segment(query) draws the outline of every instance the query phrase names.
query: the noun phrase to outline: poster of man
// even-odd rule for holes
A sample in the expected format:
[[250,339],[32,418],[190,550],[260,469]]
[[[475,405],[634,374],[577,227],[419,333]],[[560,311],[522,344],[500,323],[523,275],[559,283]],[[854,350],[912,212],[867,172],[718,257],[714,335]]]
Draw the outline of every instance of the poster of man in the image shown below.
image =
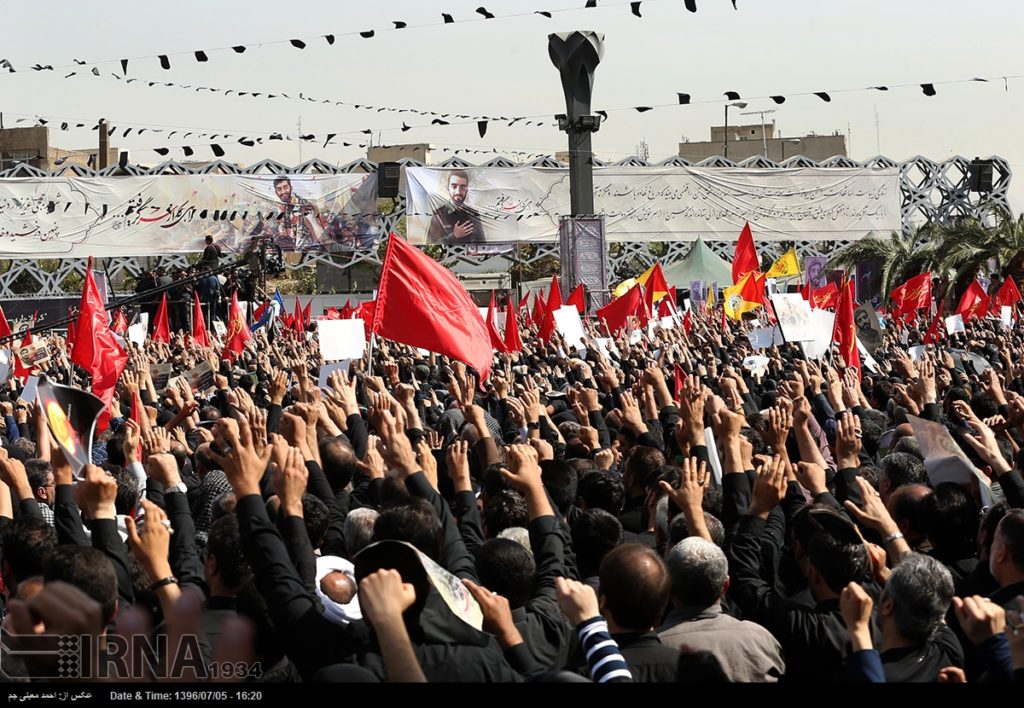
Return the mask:
[[813,341],[816,337],[809,303],[798,294],[774,294],[770,296],[772,305],[784,338],[788,342],[802,342]]
[[813,289],[820,289],[826,285],[825,271],[827,258],[820,256],[810,256],[805,259],[805,272],[807,281]]
[[856,336],[872,356],[883,343],[883,334],[875,308],[867,301],[854,310],[854,321],[856,328]]
[[428,243],[455,244],[485,241],[485,234],[479,215],[468,207],[466,203],[470,193],[469,174],[464,170],[452,170],[447,177],[447,188],[449,203],[442,205],[435,210],[431,219],[428,234]]

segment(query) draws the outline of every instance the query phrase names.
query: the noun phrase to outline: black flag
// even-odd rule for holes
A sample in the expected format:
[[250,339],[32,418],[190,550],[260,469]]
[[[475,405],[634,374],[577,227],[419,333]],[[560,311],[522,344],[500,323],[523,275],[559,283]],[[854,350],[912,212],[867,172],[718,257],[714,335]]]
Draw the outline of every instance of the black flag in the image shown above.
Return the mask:
[[477,123],[479,135],[482,139],[484,137],[487,131],[488,121],[484,120],[482,121],[478,121]]

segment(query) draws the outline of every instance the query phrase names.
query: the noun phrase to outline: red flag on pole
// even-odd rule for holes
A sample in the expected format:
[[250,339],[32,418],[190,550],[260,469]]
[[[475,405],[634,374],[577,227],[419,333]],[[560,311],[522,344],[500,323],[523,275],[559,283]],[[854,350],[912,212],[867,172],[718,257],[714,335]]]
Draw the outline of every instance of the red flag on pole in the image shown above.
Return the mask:
[[496,320],[495,301],[494,291],[492,289],[486,319],[486,323],[491,343],[492,348],[500,352],[506,352],[505,345],[498,328]]
[[550,313],[557,311],[563,304],[558,277],[557,275],[553,275],[552,282],[547,301],[547,311]]
[[122,335],[128,330],[128,322],[123,309],[119,308],[115,312],[111,324],[111,329],[115,334]]
[[940,327],[944,322],[943,311],[944,307],[944,303],[940,301],[935,317],[925,333],[923,340],[923,344],[933,344],[938,343],[944,331],[944,327],[941,331]]
[[354,311],[353,307],[351,306],[350,299],[347,299],[345,304],[342,308],[340,314],[340,318],[344,320],[350,319],[353,317]]
[[[681,393],[683,386],[685,375],[678,361],[674,366],[674,371],[673,400],[679,403],[681,399]],[[689,316],[689,310],[686,315]]]
[[303,318],[303,326],[304,332],[310,326],[311,322],[311,315],[312,297],[307,303],[302,312]]
[[582,316],[586,310],[584,285],[580,282],[576,287],[565,302],[566,305],[574,305]]
[[[92,275],[90,258],[79,309],[79,318],[76,327],[75,346],[71,354],[71,361],[89,372],[92,380],[92,393],[103,402],[104,408],[98,419],[97,430],[102,431],[107,427],[110,418],[109,407],[113,397],[116,385],[126,365],[128,357],[115,338],[109,327],[106,310]],[[166,294],[161,308],[164,314],[164,334],[168,335],[166,328]]]
[[962,296],[955,314],[960,314],[965,322],[969,321],[973,317],[980,319],[984,316],[989,309],[990,303],[990,299],[986,292],[976,280],[973,280]]
[[840,299],[837,307],[833,340],[839,344],[841,353],[846,366],[856,368],[860,376],[861,364],[856,337],[856,326],[854,320],[854,284],[852,279],[847,279],[840,294]]
[[170,334],[168,316],[168,306],[167,295],[165,292],[162,296],[161,302],[157,312],[153,330],[151,337],[154,341],[170,343]]
[[463,286],[451,272],[395,234],[391,234],[384,261],[371,331],[381,336],[409,346],[419,347],[462,361],[477,369],[482,379],[488,374],[493,356],[489,334],[476,306]]
[[[995,296],[993,308],[1004,306],[1014,306],[1021,301],[1022,296],[1017,286],[1012,277],[1007,277]],[[3,311],[0,311],[1,316]],[[0,336],[3,336],[1,331]]]
[[512,295],[510,293],[508,300],[506,311],[506,322],[504,344],[505,352],[517,352],[522,350],[522,343],[519,332],[518,316]]
[[890,297],[894,306],[892,315],[899,317],[908,314],[912,315],[911,320],[916,319],[917,310],[930,308],[932,299],[932,293],[931,272],[926,272],[914,277],[897,287],[891,292]]
[[294,313],[292,319],[292,327],[295,332],[299,333],[304,332],[305,328],[303,309],[297,295],[295,299]]
[[236,291],[232,295],[229,313],[225,348],[222,353],[222,357],[232,361],[236,355],[240,354],[245,349],[245,343],[251,339],[251,333],[249,328],[246,324],[244,314],[240,307]]
[[637,316],[642,317],[645,311],[645,306],[642,286],[636,284],[626,294],[596,311],[598,319],[604,320],[609,330],[614,333],[626,326],[630,316]]
[[687,310],[684,316],[683,321],[683,326],[684,332],[688,335],[692,332],[692,320],[691,316],[692,310]]
[[518,310],[522,310],[527,307],[530,296],[530,292],[527,292],[518,303]]
[[192,338],[195,344],[199,346],[206,347],[210,347],[210,342],[198,293],[194,291]]
[[547,317],[547,309],[543,297],[535,297],[532,315],[532,323],[539,328],[543,326]]
[[759,270],[759,262],[749,223],[745,223],[736,245],[732,267],[733,284],[738,284],[747,273]]
[[[21,359],[15,351],[13,358],[13,373],[14,377],[24,380],[33,373],[32,367],[26,367],[21,364]],[[31,344],[33,340],[30,328],[23,338],[21,343],[18,348],[19,350]]]
[[832,309],[836,307],[839,301],[840,293],[838,288],[834,282],[832,282],[821,288],[813,291],[809,301],[812,309]]

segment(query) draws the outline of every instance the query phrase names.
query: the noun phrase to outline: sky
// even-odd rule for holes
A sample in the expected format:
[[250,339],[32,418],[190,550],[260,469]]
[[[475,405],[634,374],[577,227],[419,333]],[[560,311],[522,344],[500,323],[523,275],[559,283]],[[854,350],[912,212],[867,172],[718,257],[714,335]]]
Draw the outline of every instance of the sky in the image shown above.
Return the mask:
[[[173,3],[106,0],[98,3],[0,0],[6,31],[0,54],[17,68],[53,64],[55,71],[0,73],[0,108],[6,128],[33,116],[93,124],[101,116],[120,128],[169,126],[258,137],[303,132],[358,144],[370,129],[379,144],[432,142],[437,162],[460,148],[550,154],[565,147],[565,136],[552,126],[491,124],[482,140],[475,124],[430,126],[429,118],[333,105],[337,101],[474,115],[549,116],[565,111],[559,78],[547,55],[548,33],[591,29],[605,34],[605,55],[595,74],[594,109],[610,112],[593,141],[598,158],[615,161],[634,154],[643,140],[654,162],[677,154],[680,139],[709,140],[710,126],[722,124],[723,91],[737,91],[750,104],[745,110],[776,109],[772,116],[783,136],[848,132],[850,156],[859,161],[880,153],[893,159],[1004,156],[1021,175],[1011,183],[1011,205],[1018,214],[1024,207],[1024,54],[1019,47],[1024,4],[1007,0],[858,0],[844,3],[815,0],[736,0],[697,0],[698,14],[689,14],[681,0],[642,0],[639,19],[631,14],[628,2],[600,0],[596,9],[583,9],[586,0],[383,0],[368,2],[313,0],[177,0]],[[365,149],[279,140],[251,148],[220,138],[227,160],[249,165],[267,157],[291,165],[313,157],[340,165],[365,156]],[[133,162],[152,165],[164,160],[151,148],[210,142],[148,133],[121,138],[118,130],[111,144],[130,151]],[[331,104],[282,99],[265,100],[146,85],[145,80],[331,99]],[[97,133],[84,129],[51,133],[51,144],[70,149],[93,146]],[[629,107],[675,104],[677,91],[691,94],[692,106],[669,105],[639,114]],[[128,77],[142,80],[131,84],[111,78],[129,57]],[[839,90],[912,84],[889,92]],[[917,84],[934,82],[938,95],[927,98]],[[793,93],[830,91],[832,102]],[[473,11],[482,4],[498,18],[487,21]],[[783,106],[753,96],[789,95]],[[986,83],[941,84],[974,77],[993,78]],[[172,69],[163,71],[155,55],[168,54]],[[198,64],[191,52],[205,49],[210,61]],[[308,45],[301,52],[287,42],[301,37]],[[462,155],[471,162],[484,162],[494,155]],[[407,22],[408,28],[390,32],[393,19]],[[198,148],[194,159],[212,159],[208,149]],[[458,22],[442,25],[441,12],[450,13]],[[375,28],[372,39],[349,34]],[[87,72],[95,65],[104,76],[98,79]],[[228,47],[250,45],[241,55]],[[550,10],[552,19],[532,13]],[[186,159],[178,149],[169,158]],[[335,34],[332,46],[322,36]]]

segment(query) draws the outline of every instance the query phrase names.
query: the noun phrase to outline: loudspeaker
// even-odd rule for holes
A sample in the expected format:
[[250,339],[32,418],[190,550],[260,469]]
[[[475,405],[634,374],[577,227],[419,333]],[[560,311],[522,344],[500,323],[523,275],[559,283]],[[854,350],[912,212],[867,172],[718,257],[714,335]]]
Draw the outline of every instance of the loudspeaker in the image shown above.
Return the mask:
[[382,162],[378,164],[378,198],[397,198],[399,195],[401,171],[401,166],[395,162]]
[[969,170],[969,190],[980,193],[988,193],[992,191],[993,185],[993,165],[991,160],[979,160],[977,158],[970,163]]

